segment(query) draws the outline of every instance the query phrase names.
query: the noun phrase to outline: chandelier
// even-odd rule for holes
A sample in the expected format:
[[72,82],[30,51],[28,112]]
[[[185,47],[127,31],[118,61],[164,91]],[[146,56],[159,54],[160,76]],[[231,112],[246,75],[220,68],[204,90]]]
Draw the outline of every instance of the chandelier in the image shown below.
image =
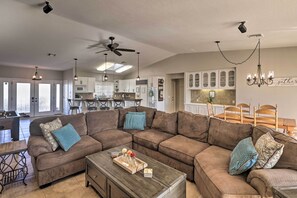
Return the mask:
[[38,67],[36,65],[35,69],[35,73],[32,77],[32,80],[42,80],[42,76],[38,74],[38,70],[37,72]]
[[253,76],[253,78],[251,74],[248,74],[247,77],[247,83],[249,86],[256,85],[259,87],[261,87],[263,85],[271,85],[273,82],[274,76],[274,72],[270,70],[266,79],[265,73],[262,72],[260,60],[261,56],[260,51],[260,38],[258,41],[258,59],[257,74],[256,72]]

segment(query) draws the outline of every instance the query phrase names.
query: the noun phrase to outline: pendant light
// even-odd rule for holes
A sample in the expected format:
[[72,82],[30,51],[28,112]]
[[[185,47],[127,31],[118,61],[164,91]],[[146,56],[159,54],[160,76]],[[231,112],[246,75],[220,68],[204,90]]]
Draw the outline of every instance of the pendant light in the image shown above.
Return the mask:
[[139,58],[140,52],[137,52],[138,60],[138,75],[136,79],[138,82],[140,80],[139,71]]
[[35,69],[35,73],[32,77],[32,80],[42,80],[42,76],[38,74],[38,70],[37,72],[38,68],[36,65]]
[[75,70],[74,81],[77,81],[78,80],[77,71],[77,58],[74,58],[75,62]]
[[107,54],[106,53],[104,54],[105,58],[105,69],[104,74],[103,81],[107,81],[108,79],[107,72],[106,74],[107,70],[106,72],[107,58]]

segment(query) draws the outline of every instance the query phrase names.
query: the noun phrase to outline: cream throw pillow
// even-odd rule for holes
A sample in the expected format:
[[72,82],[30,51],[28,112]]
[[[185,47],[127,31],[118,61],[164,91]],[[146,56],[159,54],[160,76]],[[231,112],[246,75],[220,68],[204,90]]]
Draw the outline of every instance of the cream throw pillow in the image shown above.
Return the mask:
[[259,154],[258,159],[255,165],[256,170],[257,169],[266,168],[273,168],[280,158],[283,152],[284,145],[275,141],[271,134],[268,132],[260,137],[257,141],[255,145],[256,150],[258,153]]
[[54,151],[58,148],[58,144],[51,133],[53,131],[58,129],[62,127],[62,124],[59,118],[58,118],[50,122],[44,124],[42,123],[41,122],[40,127],[45,138],[50,144],[52,148],[53,152]]

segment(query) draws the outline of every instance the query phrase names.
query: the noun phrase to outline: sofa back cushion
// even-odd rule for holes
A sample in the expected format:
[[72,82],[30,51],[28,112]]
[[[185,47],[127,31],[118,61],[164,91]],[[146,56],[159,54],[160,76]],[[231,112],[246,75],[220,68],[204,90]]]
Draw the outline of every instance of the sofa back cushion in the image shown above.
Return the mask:
[[283,153],[281,157],[275,166],[275,168],[287,168],[297,170],[297,156],[296,158],[297,150],[297,140],[292,137],[286,135],[282,133],[276,132],[273,135],[275,141],[280,142],[278,143],[284,144]]
[[110,110],[106,111],[100,111],[88,112],[86,115],[87,124],[88,130],[88,134],[91,135],[95,134],[95,133],[113,129],[117,129],[118,125],[118,120],[119,114],[118,110]]
[[252,136],[253,144],[255,145],[258,139],[263,135],[267,134],[269,132],[273,137],[273,135],[275,132],[276,131],[272,129],[264,126],[257,126],[253,128]]
[[154,108],[145,107],[141,106],[137,106],[137,108],[136,106],[137,112],[146,112],[146,126],[148,127],[152,127],[152,123],[154,118],[155,112],[158,111]]
[[50,122],[56,119],[59,116],[48,116],[50,117],[45,117],[34,119],[30,124],[30,135],[33,136],[43,136],[42,129],[41,131],[40,124]]
[[251,136],[253,128],[252,125],[248,124],[244,124],[232,123],[221,120],[215,118],[211,118],[210,123],[208,141],[208,143],[214,145],[222,147],[231,150],[233,150],[235,147],[241,140]]
[[66,124],[71,124],[80,136],[85,135],[87,135],[87,128],[85,114],[81,113],[73,115],[67,115],[61,116],[59,117],[61,121],[63,126],[68,125]]
[[155,117],[153,121],[152,128],[156,129],[173,134],[177,134],[177,112],[171,113],[167,113],[159,111],[157,111],[155,115]]
[[119,115],[118,128],[122,128],[124,125],[125,119],[125,115],[129,112],[136,112],[136,107],[128,107],[130,108],[120,109],[119,111]]
[[187,137],[204,142],[207,142],[208,131],[209,127],[209,121],[208,116],[190,113],[190,112],[179,111],[178,114],[178,133]]

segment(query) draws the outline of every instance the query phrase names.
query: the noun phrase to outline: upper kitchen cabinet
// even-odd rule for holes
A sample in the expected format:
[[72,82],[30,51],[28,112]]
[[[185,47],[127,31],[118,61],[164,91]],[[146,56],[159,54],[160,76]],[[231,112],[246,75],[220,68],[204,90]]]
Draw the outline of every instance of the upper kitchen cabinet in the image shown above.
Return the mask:
[[129,79],[125,80],[119,80],[118,83],[119,92],[136,92],[136,79]]
[[187,82],[187,85],[190,90],[191,89],[201,89],[201,72],[197,72],[193,73],[187,73],[186,75],[188,84]]
[[218,71],[216,70],[212,70],[214,71],[206,71],[202,72],[202,88],[205,89],[214,89],[218,88]]
[[74,88],[76,93],[94,93],[95,91],[95,78],[89,77],[78,77],[78,80],[76,81],[74,81],[74,86],[75,84]]
[[236,80],[235,77],[236,76],[235,73],[235,69],[225,69],[223,70],[219,70],[219,88],[222,89],[235,89],[235,83],[236,85],[235,80]]
[[78,77],[78,79],[79,80],[75,81],[74,85],[87,85],[88,83],[88,77]]

